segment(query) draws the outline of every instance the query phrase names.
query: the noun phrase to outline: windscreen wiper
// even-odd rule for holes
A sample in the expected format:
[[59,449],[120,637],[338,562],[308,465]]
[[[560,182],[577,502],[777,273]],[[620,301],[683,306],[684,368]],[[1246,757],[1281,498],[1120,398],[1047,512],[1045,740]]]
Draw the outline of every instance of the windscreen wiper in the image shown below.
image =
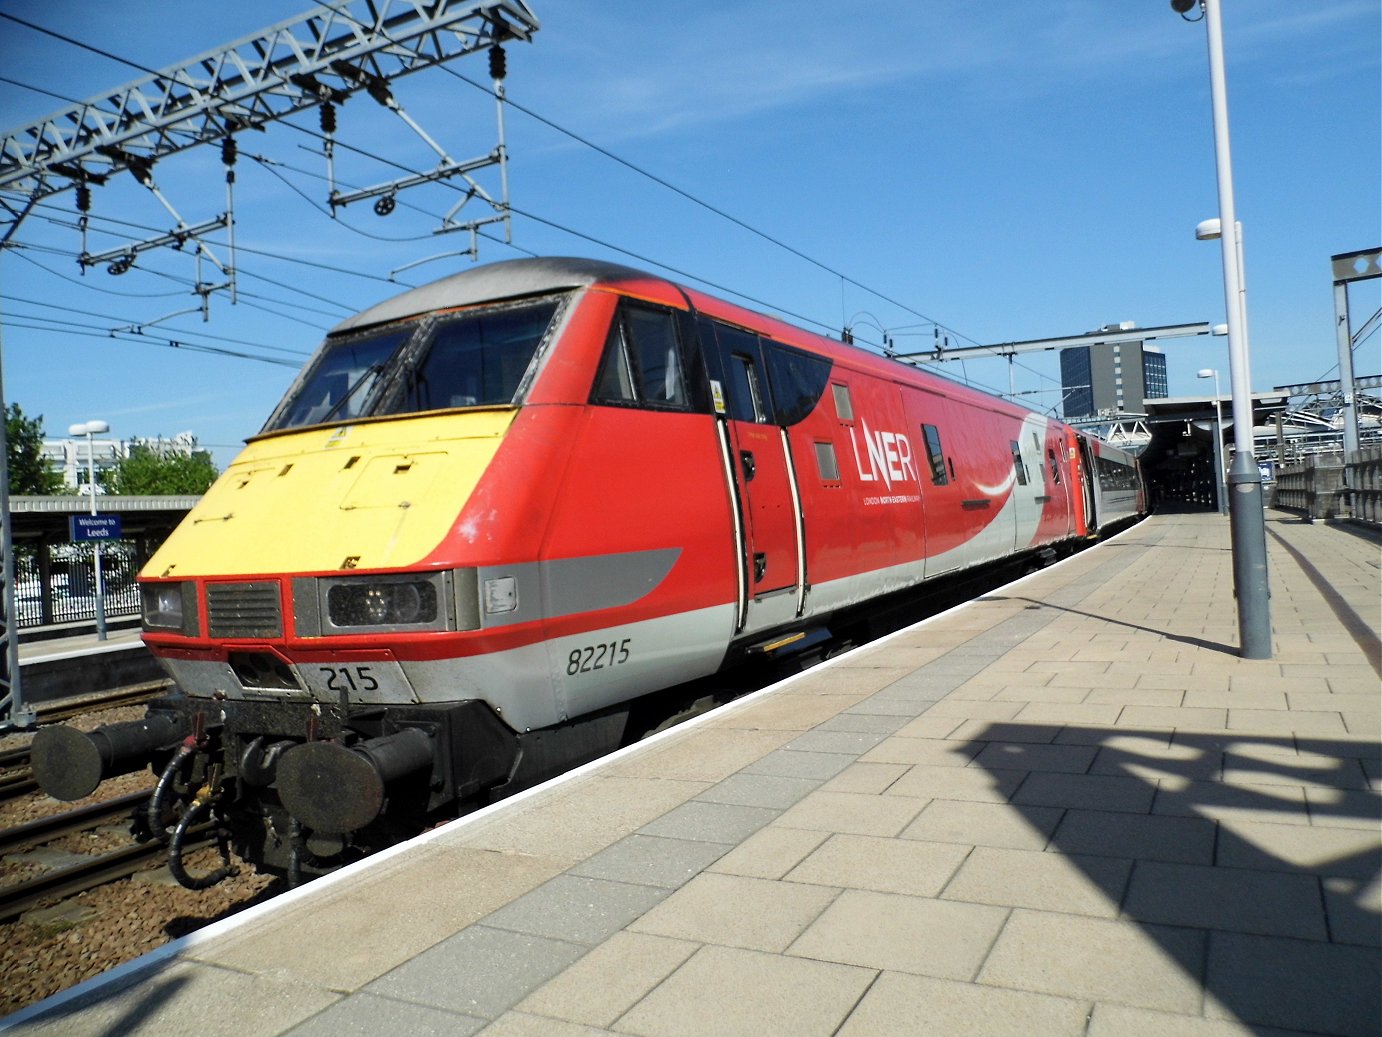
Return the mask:
[[322,417],[318,423],[327,423],[335,416],[365,383],[367,379],[376,378],[382,371],[384,367],[380,364],[373,364],[366,368],[359,377]]

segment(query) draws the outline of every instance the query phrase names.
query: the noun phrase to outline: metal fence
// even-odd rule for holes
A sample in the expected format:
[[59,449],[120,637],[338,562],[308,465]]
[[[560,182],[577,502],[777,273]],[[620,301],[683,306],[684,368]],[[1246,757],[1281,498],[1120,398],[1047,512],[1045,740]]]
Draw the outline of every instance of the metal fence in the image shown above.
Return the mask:
[[96,542],[80,544],[19,543],[14,546],[15,569],[15,623],[19,629],[94,620],[96,604],[94,569],[94,550],[100,548],[105,611],[107,618],[138,615],[140,611],[139,592],[135,580],[140,564],[135,543],[126,541]]

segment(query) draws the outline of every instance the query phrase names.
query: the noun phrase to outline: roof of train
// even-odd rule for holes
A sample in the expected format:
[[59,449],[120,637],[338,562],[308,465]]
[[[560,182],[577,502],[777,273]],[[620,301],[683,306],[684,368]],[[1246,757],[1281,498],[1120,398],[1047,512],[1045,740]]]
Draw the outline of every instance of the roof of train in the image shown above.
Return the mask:
[[438,309],[449,309],[494,300],[586,286],[597,282],[660,279],[643,271],[613,263],[578,258],[550,257],[502,261],[473,268],[404,292],[343,321],[331,329],[331,334],[405,318]]

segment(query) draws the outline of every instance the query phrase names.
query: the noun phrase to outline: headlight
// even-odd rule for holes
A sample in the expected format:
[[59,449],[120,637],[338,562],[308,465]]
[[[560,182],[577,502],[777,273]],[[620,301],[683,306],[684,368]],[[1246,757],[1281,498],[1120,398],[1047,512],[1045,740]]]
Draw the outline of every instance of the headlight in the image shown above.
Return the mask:
[[191,581],[141,583],[142,629],[154,631],[173,631],[189,637],[198,636],[200,632],[195,583]]
[[418,579],[380,581],[363,579],[349,583],[339,582],[329,587],[326,597],[326,611],[329,624],[334,627],[431,626],[438,620],[438,595],[435,587],[430,581]]
[[381,632],[412,632],[480,629],[478,592],[475,569],[456,569],[444,571],[294,578],[292,582],[294,629],[297,637],[314,637]]
[[394,631],[425,631],[454,629],[455,606],[451,599],[451,572],[431,572],[328,577],[293,579],[294,619],[297,636],[308,637]]

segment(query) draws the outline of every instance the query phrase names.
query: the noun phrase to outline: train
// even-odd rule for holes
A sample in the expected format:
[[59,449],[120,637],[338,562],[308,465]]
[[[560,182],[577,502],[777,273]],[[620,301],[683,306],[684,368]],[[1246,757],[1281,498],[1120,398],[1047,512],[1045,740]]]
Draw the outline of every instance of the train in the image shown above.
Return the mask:
[[[62,800],[84,798],[105,778],[151,766],[158,779],[140,835],[165,838],[178,881],[198,889],[228,873],[230,850],[267,872],[306,879],[627,742],[640,709],[668,691],[755,659],[781,659],[815,651],[886,603],[997,562],[1052,559],[1144,514],[1147,495],[1134,457],[1063,423],[938,375],[636,269],[586,259],[536,258],[481,265],[383,301],[332,328],[263,426],[142,570],[143,639],[177,685],[140,719],[86,733],[54,726],[34,737],[32,767],[43,789]],[[222,835],[222,867],[194,875],[183,860],[191,831],[211,821]]]

